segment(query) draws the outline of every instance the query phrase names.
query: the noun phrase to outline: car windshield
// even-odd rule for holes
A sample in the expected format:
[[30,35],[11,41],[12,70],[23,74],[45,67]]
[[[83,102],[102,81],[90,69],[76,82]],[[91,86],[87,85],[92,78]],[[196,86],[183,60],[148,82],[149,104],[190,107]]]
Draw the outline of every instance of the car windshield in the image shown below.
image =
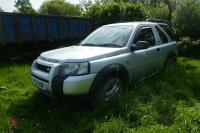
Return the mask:
[[125,46],[130,36],[133,29],[133,26],[108,26],[106,27],[102,27],[96,30],[89,35],[86,39],[82,41],[80,45],[85,46],[91,46],[108,47],[121,47]]

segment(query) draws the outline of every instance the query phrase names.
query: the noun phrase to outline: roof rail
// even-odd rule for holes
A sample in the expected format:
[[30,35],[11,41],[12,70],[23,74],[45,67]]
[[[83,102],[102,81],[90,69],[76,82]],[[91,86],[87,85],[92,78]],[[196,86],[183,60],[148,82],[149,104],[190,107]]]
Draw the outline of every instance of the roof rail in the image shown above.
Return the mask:
[[169,22],[165,20],[152,18],[146,19],[147,22],[151,22],[160,23],[164,23],[169,24]]

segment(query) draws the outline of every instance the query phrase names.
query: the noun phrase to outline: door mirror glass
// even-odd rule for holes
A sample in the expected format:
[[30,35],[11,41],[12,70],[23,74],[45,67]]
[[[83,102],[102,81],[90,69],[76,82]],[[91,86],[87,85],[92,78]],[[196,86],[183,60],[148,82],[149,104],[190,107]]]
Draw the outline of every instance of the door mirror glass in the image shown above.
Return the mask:
[[136,44],[133,44],[131,49],[133,50],[131,51],[139,50],[148,49],[149,47],[149,43],[146,41],[140,41],[136,42]]

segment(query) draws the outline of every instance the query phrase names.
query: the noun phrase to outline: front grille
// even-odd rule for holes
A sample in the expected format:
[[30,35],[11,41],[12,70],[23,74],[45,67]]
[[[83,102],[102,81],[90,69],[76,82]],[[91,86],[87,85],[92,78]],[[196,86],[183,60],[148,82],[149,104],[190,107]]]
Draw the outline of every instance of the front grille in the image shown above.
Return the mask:
[[51,69],[51,67],[42,65],[37,63],[36,66],[37,69],[44,72],[49,73]]

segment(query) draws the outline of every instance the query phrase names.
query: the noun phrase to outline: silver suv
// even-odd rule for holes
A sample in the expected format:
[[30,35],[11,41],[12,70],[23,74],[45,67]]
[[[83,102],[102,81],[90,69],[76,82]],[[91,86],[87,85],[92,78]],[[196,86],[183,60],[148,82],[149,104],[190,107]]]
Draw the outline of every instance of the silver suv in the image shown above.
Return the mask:
[[106,25],[99,28],[93,32],[87,37],[77,46],[72,46],[49,51],[43,53],[32,63],[31,76],[33,84],[37,86],[41,92],[53,96],[59,97],[64,95],[67,96],[77,96],[86,94],[92,103],[97,103],[101,101],[109,101],[109,100],[127,87],[128,83],[143,79],[157,72],[162,68],[175,61],[176,59],[176,42],[172,33],[169,27],[166,23],[156,22],[132,22],[128,23],[121,23]]

